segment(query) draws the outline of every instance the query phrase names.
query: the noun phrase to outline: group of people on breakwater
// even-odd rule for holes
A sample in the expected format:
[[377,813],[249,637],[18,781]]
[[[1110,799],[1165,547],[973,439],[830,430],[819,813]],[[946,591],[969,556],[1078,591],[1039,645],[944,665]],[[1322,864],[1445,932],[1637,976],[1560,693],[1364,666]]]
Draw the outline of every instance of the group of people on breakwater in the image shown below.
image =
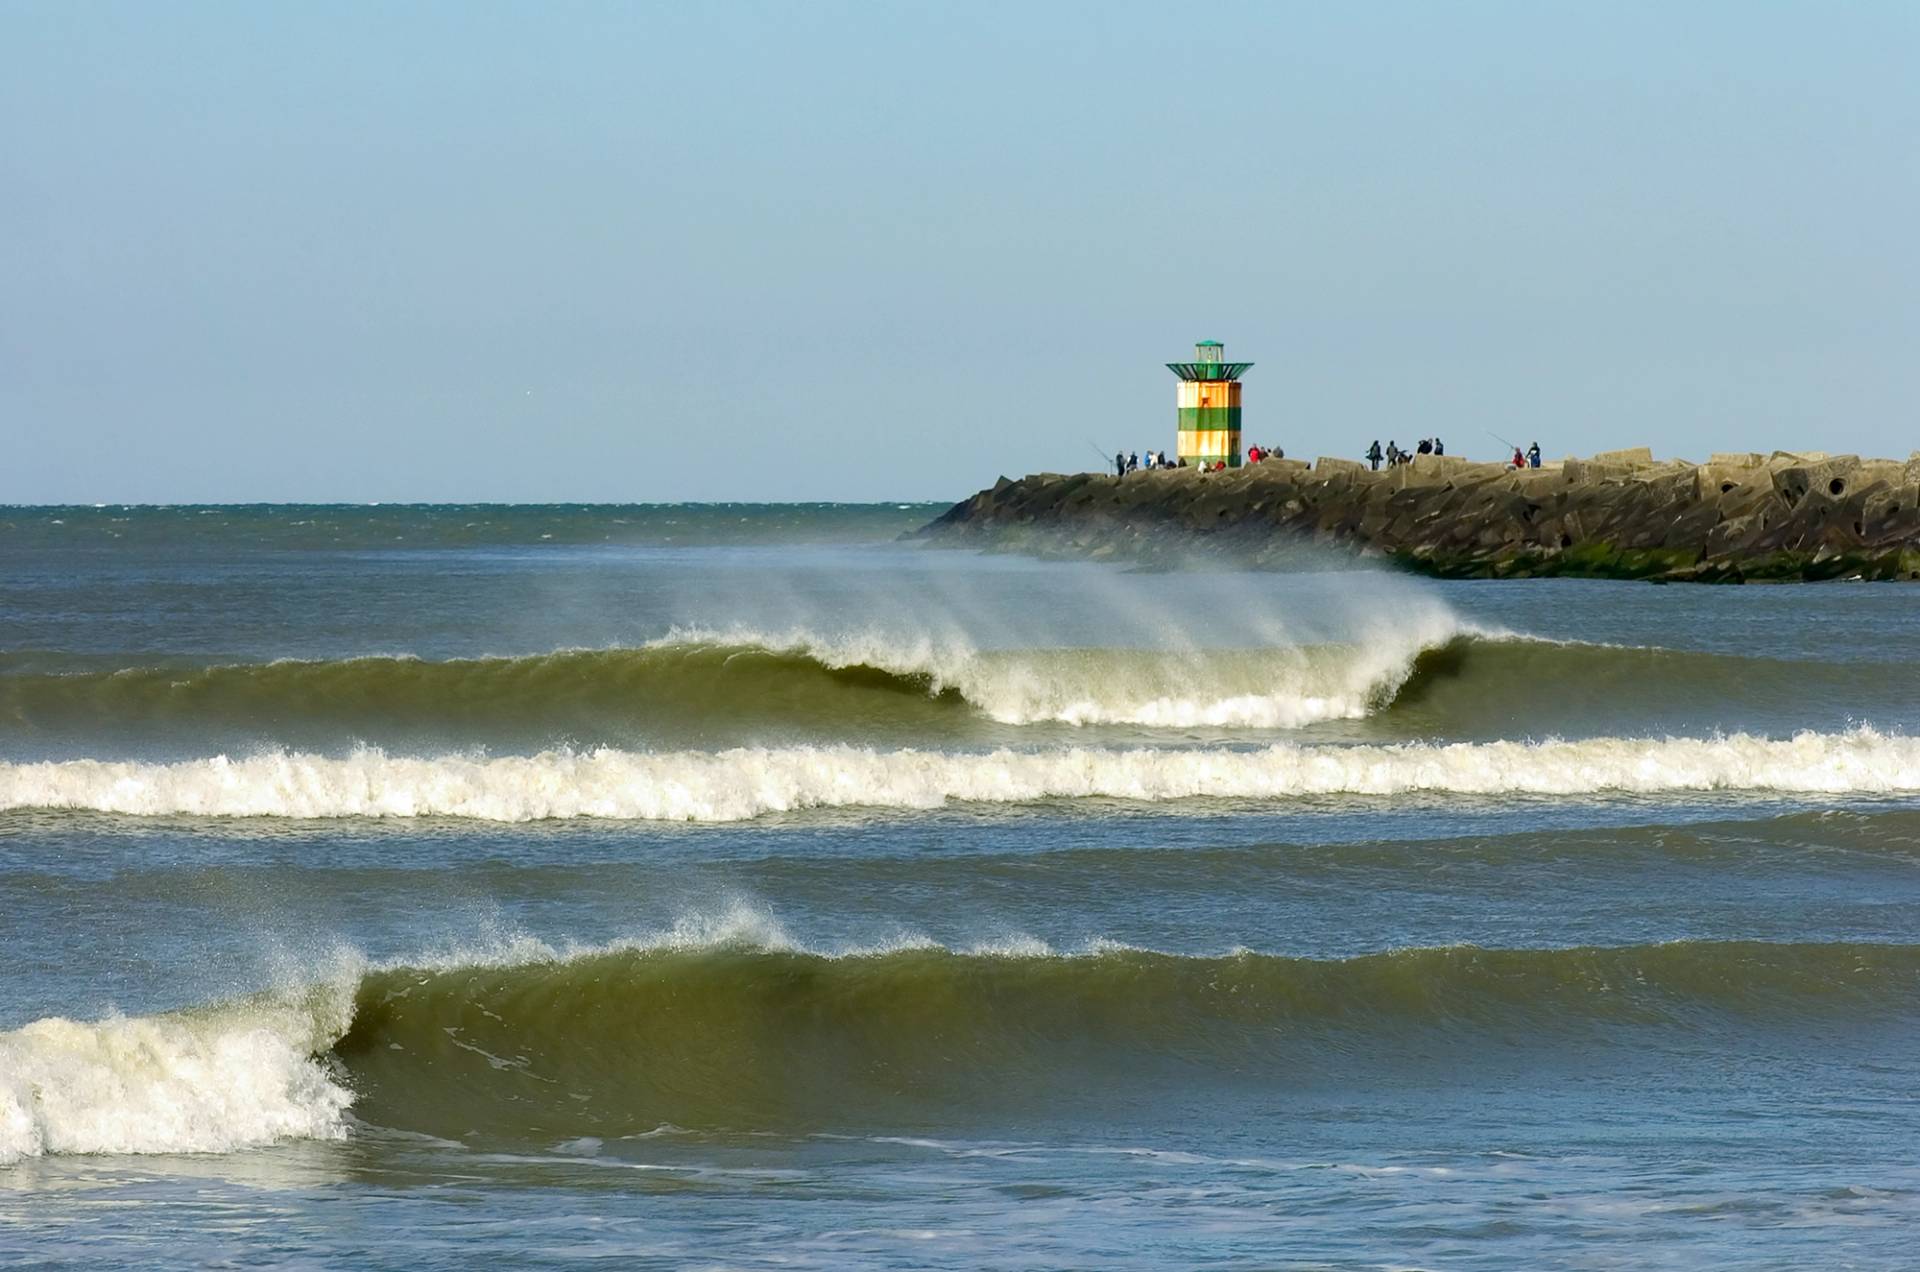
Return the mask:
[[1376,472],[1384,461],[1391,468],[1410,462],[1415,456],[1428,454],[1445,455],[1444,441],[1437,437],[1419,440],[1414,451],[1406,451],[1398,447],[1397,442],[1389,438],[1384,451],[1378,438],[1373,441],[1364,456]]
[[[1143,466],[1139,454],[1117,452],[1114,458],[1115,476],[1122,476],[1138,470]],[[1150,450],[1146,453],[1145,467],[1149,469],[1168,469],[1187,466],[1183,458],[1176,463],[1164,452],[1157,452]]]
[[[1384,449],[1378,439],[1374,440],[1364,455],[1373,470],[1378,471],[1383,461],[1391,468],[1411,462],[1417,455],[1445,455],[1444,441],[1437,437],[1420,440],[1412,452],[1401,449],[1394,440],[1389,439]],[[1534,441],[1525,452],[1516,446],[1508,465],[1516,469],[1541,467],[1541,451],[1538,443]]]
[[[1418,455],[1445,456],[1445,442],[1438,436],[1419,440],[1413,450],[1403,450],[1390,438],[1383,448],[1378,438],[1374,440],[1363,456],[1377,472],[1384,462],[1389,469],[1409,463]],[[1176,458],[1164,451],[1148,450],[1143,461],[1139,452],[1116,452],[1113,461],[1115,475],[1123,477],[1144,467],[1149,470],[1185,469],[1190,465],[1185,457]],[[1542,462],[1542,450],[1537,441],[1524,450],[1516,446],[1508,463],[1514,469],[1539,468]],[[1246,450],[1246,461],[1250,464],[1286,457],[1281,447],[1253,445]],[[1199,466],[1202,472],[1220,471],[1228,467],[1222,460]]]
[[[1143,467],[1149,470],[1189,468],[1188,460],[1184,457],[1176,458],[1163,451],[1148,450],[1143,463],[1139,453],[1116,452],[1113,460],[1115,475],[1122,477]],[[1255,445],[1247,449],[1246,459],[1251,465],[1265,460],[1284,458],[1284,451],[1275,445],[1266,447]],[[1200,466],[1202,472],[1223,471],[1227,466],[1223,460]]]

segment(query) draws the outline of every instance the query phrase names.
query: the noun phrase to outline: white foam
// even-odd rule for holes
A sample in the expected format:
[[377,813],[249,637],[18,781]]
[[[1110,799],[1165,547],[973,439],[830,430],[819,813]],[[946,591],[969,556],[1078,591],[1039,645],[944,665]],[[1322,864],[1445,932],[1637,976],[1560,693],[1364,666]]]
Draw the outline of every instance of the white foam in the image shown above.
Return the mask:
[[1084,649],[983,650],[963,635],[861,631],[830,635],[803,629],[773,632],[752,628],[677,628],[655,646],[701,644],[802,654],[832,668],[873,667],[896,675],[925,677],[934,692],[954,691],[993,721],[1016,725],[1050,722],[1078,725],[1123,724],[1162,728],[1296,728],[1324,720],[1361,718],[1387,703],[1411,674],[1417,655],[1464,634],[1501,635],[1472,628],[1443,607],[1414,605],[1340,643],[1281,644],[1255,649],[1193,647]]
[[725,822],[792,810],[850,807],[933,809],[951,801],[1002,804],[1096,797],[1152,802],[1204,797],[1268,800],[1347,794],[1577,795],[1703,791],[1886,794],[1920,791],[1920,739],[1863,729],[1771,739],[1739,734],[1720,737],[1352,746],[1280,744],[1261,748],[1068,748],[964,753],[815,746],[698,752],[556,751],[518,757],[397,757],[370,748],[342,758],[290,753],[157,764],[87,760],[0,764],[0,808],[84,809],[120,814],[306,818],[439,816],[509,822],[562,817]]
[[88,1022],[49,1017],[0,1035],[0,1165],[45,1154],[192,1153],[224,1152],[286,1139],[339,1138],[345,1134],[344,1114],[353,1097],[314,1056],[340,1037],[348,1023],[351,998],[344,988],[313,990],[297,1001],[265,998],[203,1010]]

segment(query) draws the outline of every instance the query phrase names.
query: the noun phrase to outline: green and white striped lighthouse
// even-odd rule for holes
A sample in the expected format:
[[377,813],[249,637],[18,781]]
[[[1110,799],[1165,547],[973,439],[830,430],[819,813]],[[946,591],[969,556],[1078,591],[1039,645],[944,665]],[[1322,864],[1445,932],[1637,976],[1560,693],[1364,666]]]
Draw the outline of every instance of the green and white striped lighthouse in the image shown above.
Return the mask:
[[1193,362],[1166,364],[1178,378],[1176,455],[1191,466],[1208,467],[1219,462],[1235,468],[1241,464],[1241,385],[1238,378],[1254,364],[1224,362],[1224,346],[1215,340],[1197,343]]

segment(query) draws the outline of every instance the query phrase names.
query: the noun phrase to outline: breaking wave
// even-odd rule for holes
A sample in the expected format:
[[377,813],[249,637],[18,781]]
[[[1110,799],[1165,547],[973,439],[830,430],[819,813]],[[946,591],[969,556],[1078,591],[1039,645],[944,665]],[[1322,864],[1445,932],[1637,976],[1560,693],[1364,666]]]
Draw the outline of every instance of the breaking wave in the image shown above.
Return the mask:
[[660,647],[774,651],[833,671],[876,670],[925,693],[950,696],[999,724],[1123,724],[1156,727],[1295,728],[1322,720],[1358,718],[1388,705],[1424,653],[1461,637],[1465,629],[1449,612],[1436,610],[1354,642],[1241,649],[1074,648],[991,650],[921,638],[901,640],[872,634],[825,638],[805,632],[770,634],[749,630],[680,632]]
[[1674,1031],[1910,1016],[1920,984],[1920,946],[1714,942],[1553,949],[1419,948],[1324,961],[1243,951],[1199,958],[1103,944],[1065,953],[1035,942],[965,951],[909,940],[885,949],[819,953],[797,948],[770,924],[730,920],[609,946],[560,952],[530,941],[504,953],[372,969],[321,988],[148,1017],[85,1023],[47,1018],[0,1036],[0,1163],[43,1154],[220,1152],[287,1139],[345,1137],[352,1124],[460,1138],[643,1134],[663,1125],[723,1130],[881,1125],[1031,1099],[1055,1106],[1169,1074],[1184,1085],[1212,1080],[1284,1085],[1349,1073],[1356,1062],[1429,1064],[1434,1046],[1604,1046],[1625,1029]]
[[1804,732],[1783,740],[1741,734],[1698,738],[1368,745],[1279,744],[1256,748],[1064,748],[962,752],[821,745],[698,752],[550,751],[528,756],[403,757],[368,748],[342,758],[290,752],[163,763],[82,760],[0,764],[0,809],[73,809],[132,815],[313,818],[442,816],[507,822],[567,818],[728,822],[779,812],[822,808],[934,809],[949,803],[1016,804],[1091,798],[1154,802],[1201,798],[1285,800],[1311,796],[1652,794],[1709,791],[1884,795],[1920,791],[1920,739],[1862,728],[1840,733]]
[[987,648],[923,637],[687,630],[641,647],[436,661],[394,656],[202,666],[157,661],[108,671],[100,654],[66,667],[39,655],[0,656],[0,739],[55,755],[200,755],[277,747],[337,754],[359,742],[419,754],[481,746],[526,753],[544,748],[658,750],[801,740],[889,745],[984,746],[1035,726],[1189,732],[1292,731],[1323,722],[1365,720],[1384,737],[1487,737],[1529,732],[1587,735],[1686,727],[1703,717],[1746,728],[1841,727],[1864,718],[1902,720],[1920,712],[1920,674],[1902,664],[1872,666],[1873,694],[1862,698],[1860,665],[1549,641],[1470,629],[1439,612],[1408,625],[1346,642],[1249,648]]
[[0,1035],[0,1166],[24,1157],[60,1154],[225,1152],[279,1140],[341,1138],[346,1132],[345,1113],[354,1096],[322,1055],[352,1021],[352,986],[343,992],[319,990],[284,999],[271,996],[175,1013],[87,1022],[49,1017]]
[[35,664],[0,678],[0,729],[53,737],[184,736],[270,736],[283,742],[407,735],[482,741],[518,735],[613,741],[734,733],[762,726],[850,733],[890,729],[952,734],[970,717],[1002,724],[1127,724],[1147,727],[1294,728],[1322,720],[1361,717],[1388,704],[1423,652],[1459,634],[1449,619],[1357,643],[1170,651],[1138,648],[989,650],[923,639],[685,632],[647,646],[511,657],[430,661],[399,656],[188,667],[166,665],[50,673]]

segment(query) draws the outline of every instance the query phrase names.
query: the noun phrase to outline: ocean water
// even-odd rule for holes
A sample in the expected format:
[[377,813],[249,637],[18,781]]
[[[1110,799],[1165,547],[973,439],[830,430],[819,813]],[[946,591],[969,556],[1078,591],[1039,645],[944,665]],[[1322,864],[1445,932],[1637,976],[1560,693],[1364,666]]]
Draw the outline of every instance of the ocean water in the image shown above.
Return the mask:
[[1436,583],[1377,570],[1155,572],[928,548],[898,539],[938,507],[0,508],[0,1263],[464,1268],[477,1263],[735,1268],[1671,1268],[1915,1266],[1920,1228],[1920,590],[1876,584],[1714,589],[1571,581]]

